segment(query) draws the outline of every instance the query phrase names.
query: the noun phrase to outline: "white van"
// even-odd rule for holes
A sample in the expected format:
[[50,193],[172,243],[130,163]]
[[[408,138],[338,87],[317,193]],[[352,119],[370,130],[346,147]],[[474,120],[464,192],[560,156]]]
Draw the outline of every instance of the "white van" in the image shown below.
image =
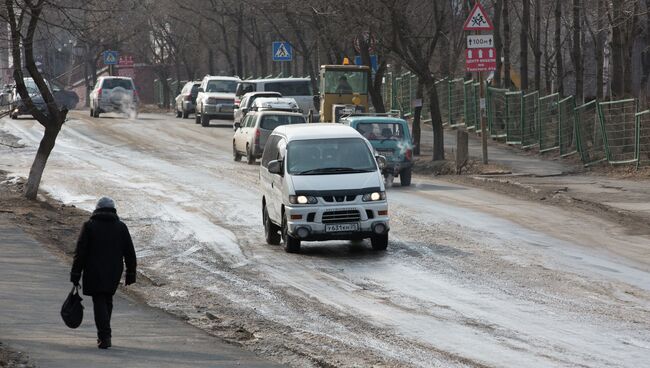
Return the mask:
[[383,250],[387,249],[389,228],[388,206],[380,165],[386,161],[381,157],[374,157],[371,144],[354,129],[348,126],[332,124],[299,124],[278,126],[267,141],[261,161],[260,178],[263,193],[262,210],[266,241],[270,244],[279,244],[282,239],[286,252],[298,252],[302,241],[343,240],[355,240],[370,239],[374,250]]
[[244,94],[250,92],[264,92],[269,91],[281,93],[283,97],[293,98],[298,104],[304,115],[307,116],[310,110],[314,112],[315,119],[318,117],[318,109],[315,103],[315,98],[311,84],[310,78],[277,78],[273,79],[267,79],[245,80],[240,81],[237,87],[235,103],[238,103],[237,99],[241,99]]

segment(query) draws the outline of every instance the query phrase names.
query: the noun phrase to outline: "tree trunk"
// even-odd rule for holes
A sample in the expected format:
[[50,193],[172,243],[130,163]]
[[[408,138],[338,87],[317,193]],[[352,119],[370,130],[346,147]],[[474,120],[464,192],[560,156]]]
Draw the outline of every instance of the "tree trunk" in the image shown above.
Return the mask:
[[534,76],[535,90],[542,91],[541,78],[541,72],[542,56],[541,43],[542,39],[541,32],[541,0],[535,0],[535,40],[534,51],[535,65]]
[[30,170],[25,193],[26,198],[32,200],[36,199],[44,170],[51,152],[55,145],[56,139],[60,130],[61,123],[57,126],[51,127],[46,127],[35,158]]
[[[641,106],[640,110],[646,109],[650,108],[650,101],[648,97],[648,81],[650,78],[650,14],[646,14],[646,23],[645,42],[646,46],[641,55],[641,61],[642,71],[641,82],[639,88],[639,103]],[[650,0],[645,0],[646,9],[650,9]]]
[[520,38],[520,60],[521,90],[524,91],[528,90],[529,85],[528,76],[528,48],[530,20],[530,0],[522,0],[522,16]]
[[602,100],[604,96],[604,58],[605,34],[604,30],[605,24],[605,9],[604,0],[598,0],[597,7],[596,29],[594,33],[594,43],[596,63],[596,97],[598,100]]
[[[413,155],[420,155],[421,151],[420,147],[421,139],[421,123],[422,103],[420,106],[416,106],[414,110],[413,117],[412,129],[413,137]],[[419,77],[418,79],[416,90],[416,98],[423,102],[423,82]]]
[[502,87],[502,77],[501,79],[503,63],[502,60],[503,50],[503,46],[501,36],[501,16],[503,4],[502,1],[504,0],[497,0],[493,2],[495,10],[494,11],[494,18],[493,20],[494,32],[493,36],[497,60],[495,75],[494,80],[494,86],[498,87]]
[[433,155],[432,157],[433,161],[441,160],[445,160],[444,141],[444,133],[443,124],[439,107],[437,91],[435,87],[435,80],[431,75],[425,77],[424,82],[428,94],[432,121],[433,139]]
[[624,58],[624,91],[627,96],[631,96],[634,94],[633,87],[633,67],[632,63],[634,44],[636,39],[640,32],[638,28],[639,1],[635,1],[631,10],[631,13],[625,21],[624,40],[624,50],[623,54]]
[[562,0],[556,0],[555,9],[555,42],[554,46],[555,50],[556,72],[556,86],[557,92],[562,96],[564,92],[563,80],[564,74],[563,66],[562,47],[561,31],[562,29],[561,17],[562,15]]
[[624,55],[623,48],[624,46],[622,26],[623,18],[622,10],[623,2],[622,0],[613,0],[612,3],[612,25],[611,29],[612,33],[611,54],[612,74],[613,78],[610,78],[611,88],[613,97],[620,98],[624,96],[625,89],[624,84]]
[[583,102],[584,87],[583,86],[583,56],[582,58],[581,21],[580,11],[582,5],[580,0],[573,0],[573,58],[575,77],[575,98],[576,104],[581,105]]
[[215,68],[214,51],[211,49],[209,49],[208,52],[208,72],[210,75],[214,75],[215,73]]
[[509,89],[512,87],[511,84],[510,72],[511,68],[510,51],[511,41],[510,24],[509,15],[509,8],[508,0],[502,0],[503,4],[502,14],[504,43],[503,47],[504,61],[504,88]]

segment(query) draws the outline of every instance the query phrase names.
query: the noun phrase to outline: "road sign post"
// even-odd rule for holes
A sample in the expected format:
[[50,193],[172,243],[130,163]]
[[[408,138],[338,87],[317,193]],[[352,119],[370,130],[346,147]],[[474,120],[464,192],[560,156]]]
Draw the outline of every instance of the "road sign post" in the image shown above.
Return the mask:
[[[481,35],[480,31],[492,31],[494,28],[485,10],[481,5],[479,0],[475,0],[475,4],[463,27],[465,31],[474,31],[476,35],[469,35],[467,39],[466,62],[466,72],[477,72],[480,88],[479,102],[485,98],[483,75],[482,71],[492,71],[496,70],[496,51],[493,47],[493,39],[492,35]],[[482,160],[484,164],[488,164],[487,137],[487,127],[484,109],[480,107],[482,150]]]

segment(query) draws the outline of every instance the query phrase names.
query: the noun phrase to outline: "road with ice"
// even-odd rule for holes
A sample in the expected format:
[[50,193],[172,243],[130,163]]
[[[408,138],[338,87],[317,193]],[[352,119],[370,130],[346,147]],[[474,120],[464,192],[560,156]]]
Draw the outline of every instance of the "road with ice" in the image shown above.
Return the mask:
[[[121,217],[132,228],[141,270],[154,284],[140,287],[148,303],[187,317],[188,322],[293,366],[536,367],[573,366],[606,367],[643,367],[650,361],[650,236],[630,234],[617,225],[598,218],[418,176],[410,188],[395,187],[388,190],[392,226],[389,248],[385,253],[373,252],[367,243],[332,242],[304,244],[300,254],[286,254],[281,247],[264,244],[258,176],[259,167],[232,161],[232,121],[213,121],[213,126],[205,129],[189,120],[144,113],[136,121],[109,114],[96,120],[76,111],[64,126],[44,175],[42,188],[63,202],[91,210],[97,197],[106,194],[116,199]],[[21,139],[26,148],[0,150],[0,169],[26,177],[43,129],[31,119],[0,120],[0,129]]]

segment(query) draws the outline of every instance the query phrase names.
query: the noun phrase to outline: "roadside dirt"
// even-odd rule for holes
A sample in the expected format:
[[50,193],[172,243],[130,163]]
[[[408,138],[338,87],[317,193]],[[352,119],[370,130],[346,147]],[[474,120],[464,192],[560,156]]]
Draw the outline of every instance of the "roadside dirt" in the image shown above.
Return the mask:
[[24,354],[15,350],[11,349],[0,342],[0,368],[34,368],[35,366],[30,362],[28,357]]

